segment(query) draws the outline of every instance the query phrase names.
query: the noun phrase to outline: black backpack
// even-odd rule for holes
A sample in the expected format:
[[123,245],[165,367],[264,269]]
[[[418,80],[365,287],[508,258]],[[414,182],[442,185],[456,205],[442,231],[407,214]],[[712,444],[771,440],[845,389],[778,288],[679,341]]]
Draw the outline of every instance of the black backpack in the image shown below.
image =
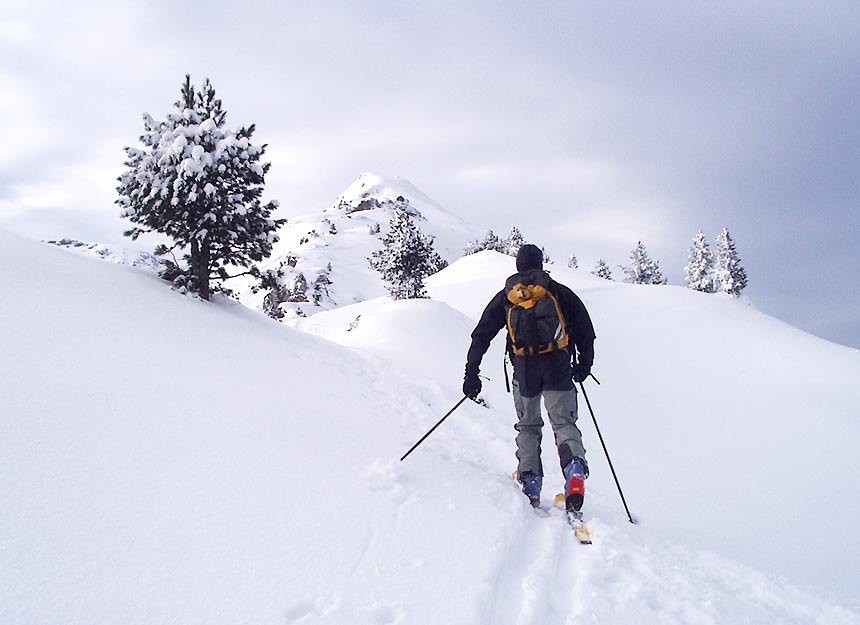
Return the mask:
[[557,299],[548,289],[550,281],[549,275],[540,269],[515,274],[506,281],[505,290],[509,304],[507,310],[507,327],[513,354],[521,356],[534,356],[548,353],[553,351],[566,349],[569,343],[569,336],[566,324]]

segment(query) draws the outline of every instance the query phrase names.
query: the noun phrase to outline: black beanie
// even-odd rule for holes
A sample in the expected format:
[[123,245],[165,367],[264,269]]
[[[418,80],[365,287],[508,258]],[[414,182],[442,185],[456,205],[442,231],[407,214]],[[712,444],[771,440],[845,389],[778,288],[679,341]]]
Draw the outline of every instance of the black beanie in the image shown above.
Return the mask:
[[520,249],[516,258],[516,268],[518,272],[528,271],[534,269],[543,269],[543,255],[541,249],[532,244],[525,244]]

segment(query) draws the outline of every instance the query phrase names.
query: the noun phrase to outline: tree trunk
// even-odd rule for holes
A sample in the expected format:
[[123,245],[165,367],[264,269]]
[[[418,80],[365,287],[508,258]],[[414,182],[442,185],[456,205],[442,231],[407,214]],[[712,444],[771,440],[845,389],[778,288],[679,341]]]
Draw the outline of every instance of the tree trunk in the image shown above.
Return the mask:
[[200,294],[201,298],[208,301],[210,298],[210,270],[209,266],[210,260],[210,245],[207,238],[200,242],[200,256],[198,280],[200,288]]
[[210,275],[209,267],[210,253],[210,249],[208,239],[201,241],[194,237],[191,241],[191,259],[192,271],[196,279],[198,292],[201,298],[208,301],[210,298],[210,287],[209,283]]

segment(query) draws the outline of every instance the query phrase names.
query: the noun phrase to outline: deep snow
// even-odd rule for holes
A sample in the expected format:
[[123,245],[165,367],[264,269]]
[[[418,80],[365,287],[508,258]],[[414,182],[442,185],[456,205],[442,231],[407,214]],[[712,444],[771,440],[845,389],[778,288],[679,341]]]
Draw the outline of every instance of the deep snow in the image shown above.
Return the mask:
[[[458,399],[468,335],[484,304],[512,269],[513,259],[487,252],[462,259],[429,281],[431,300],[400,302],[376,299],[311,317],[294,330],[223,299],[208,303],[180,295],[145,271],[97,261],[0,232],[0,257],[4,267],[0,338],[0,623],[266,623],[798,623],[860,623],[860,595],[854,578],[860,547],[853,525],[860,511],[852,486],[858,471],[860,353],[816,339],[732,300],[671,287],[640,287],[600,281],[584,272],[554,269],[553,275],[579,292],[592,314],[598,334],[595,372],[603,385],[587,387],[638,526],[628,525],[583,405],[581,415],[592,467],[587,504],[595,545],[576,546],[561,518],[537,519],[507,476],[514,467],[512,411],[501,376],[501,336],[484,360],[486,409],[468,402],[402,464],[396,459]],[[546,449],[547,498],[561,485],[551,449]]]

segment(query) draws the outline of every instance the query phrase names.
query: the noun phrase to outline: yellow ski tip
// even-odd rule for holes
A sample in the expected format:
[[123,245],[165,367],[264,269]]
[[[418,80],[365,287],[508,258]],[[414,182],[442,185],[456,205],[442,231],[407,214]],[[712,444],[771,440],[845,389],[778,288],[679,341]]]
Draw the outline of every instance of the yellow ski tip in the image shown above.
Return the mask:
[[580,523],[574,526],[574,533],[576,538],[580,544],[592,544],[590,533],[584,525]]

